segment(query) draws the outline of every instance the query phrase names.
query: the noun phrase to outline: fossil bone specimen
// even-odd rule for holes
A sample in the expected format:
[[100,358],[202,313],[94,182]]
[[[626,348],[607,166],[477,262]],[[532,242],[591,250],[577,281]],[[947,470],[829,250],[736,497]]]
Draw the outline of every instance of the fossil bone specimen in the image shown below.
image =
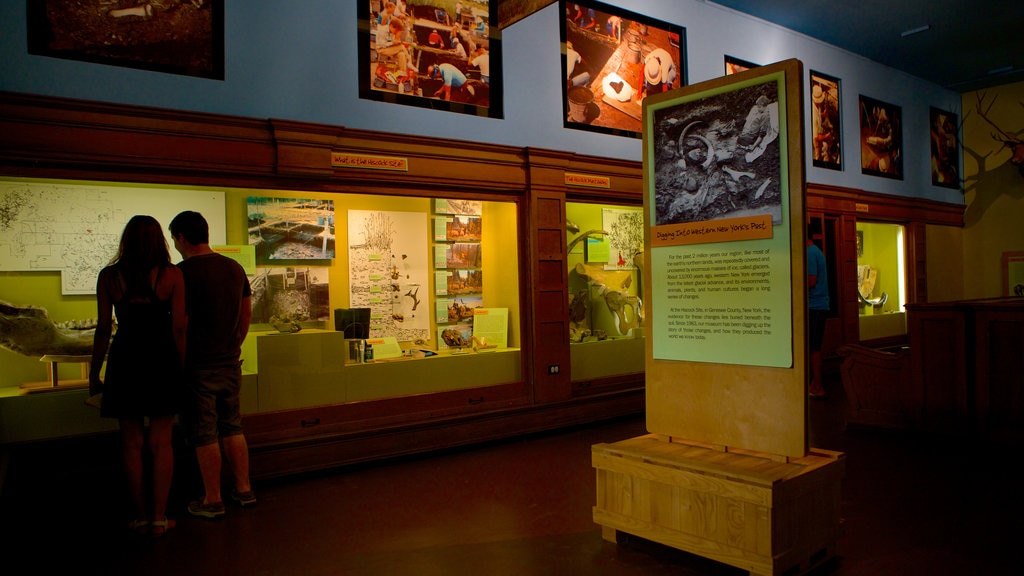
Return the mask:
[[88,355],[92,353],[95,329],[73,329],[54,323],[44,308],[29,306],[17,306],[0,300],[0,346],[27,356],[60,355]]

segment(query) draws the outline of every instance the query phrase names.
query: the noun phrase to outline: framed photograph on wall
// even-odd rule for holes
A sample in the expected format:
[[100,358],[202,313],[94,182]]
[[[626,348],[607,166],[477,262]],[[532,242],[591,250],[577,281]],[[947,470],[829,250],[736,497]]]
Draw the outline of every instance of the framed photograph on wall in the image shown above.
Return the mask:
[[500,29],[497,25],[497,2],[493,0],[436,0],[429,5],[398,0],[358,0],[359,92],[361,98],[494,118],[503,118]]
[[956,189],[960,189],[959,164],[958,123],[956,114],[933,107],[930,107],[931,174],[932,185]]
[[842,170],[842,141],[841,116],[840,79],[811,70],[810,75],[810,95],[812,107],[812,129],[811,142],[813,166],[835,170]]
[[864,174],[903,180],[901,107],[876,100],[860,94],[859,105],[861,155],[861,169]]
[[72,0],[27,0],[27,34],[29,54],[221,80],[224,80],[224,0],[201,0],[174,2],[115,1],[99,2],[83,2]]
[[730,75],[758,67],[759,65],[748,61],[742,60],[725,54],[724,59],[725,75]]
[[686,85],[685,28],[598,2],[568,2],[560,0],[559,4],[562,16],[561,39],[564,127],[639,138],[642,124],[642,101],[646,96],[671,90]]

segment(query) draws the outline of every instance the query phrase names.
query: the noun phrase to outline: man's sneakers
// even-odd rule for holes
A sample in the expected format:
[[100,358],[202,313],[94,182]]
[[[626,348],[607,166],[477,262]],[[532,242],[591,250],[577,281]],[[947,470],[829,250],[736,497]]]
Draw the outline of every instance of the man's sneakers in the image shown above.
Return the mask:
[[230,496],[233,501],[242,507],[250,507],[255,505],[257,501],[254,492],[250,490],[244,492],[240,492],[233,490]]
[[207,503],[204,501],[193,501],[188,504],[187,509],[188,513],[193,516],[210,519],[216,519],[225,515],[225,507],[223,502]]
[[[226,511],[224,502],[208,503],[202,500],[189,502],[187,509],[188,513],[193,516],[209,519],[215,519],[224,516]],[[232,501],[241,507],[250,507],[255,506],[257,500],[253,490],[241,492],[232,489],[230,496]]]

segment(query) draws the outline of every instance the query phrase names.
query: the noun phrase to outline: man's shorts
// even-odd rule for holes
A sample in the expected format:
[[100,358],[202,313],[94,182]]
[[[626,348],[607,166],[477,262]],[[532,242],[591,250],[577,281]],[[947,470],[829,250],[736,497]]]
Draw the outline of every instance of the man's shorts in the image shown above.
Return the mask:
[[242,434],[240,406],[241,363],[233,365],[215,368],[191,370],[189,375],[188,404],[183,413],[189,436],[195,446],[204,446],[218,442],[221,437]]

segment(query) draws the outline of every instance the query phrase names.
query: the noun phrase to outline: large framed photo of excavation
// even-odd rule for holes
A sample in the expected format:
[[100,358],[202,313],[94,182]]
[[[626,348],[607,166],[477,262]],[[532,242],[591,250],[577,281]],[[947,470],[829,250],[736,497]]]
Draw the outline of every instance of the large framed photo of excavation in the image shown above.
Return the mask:
[[224,80],[224,0],[190,0],[155,2],[140,0],[116,0],[85,2],[74,0],[27,0],[27,34],[29,54],[221,80]]
[[428,4],[398,0],[358,0],[359,91],[360,98],[502,119],[501,31],[497,23],[497,0],[434,0]]
[[806,453],[806,358],[804,246],[802,64],[794,59],[714,79],[644,100],[643,146],[645,241],[644,296],[646,317],[650,319],[646,356],[648,429],[651,433],[800,458]]
[[560,0],[559,4],[562,16],[561,39],[564,127],[639,138],[641,134],[642,102],[646,96],[662,93],[685,85],[687,76],[685,41],[685,28],[597,2],[568,2]]

